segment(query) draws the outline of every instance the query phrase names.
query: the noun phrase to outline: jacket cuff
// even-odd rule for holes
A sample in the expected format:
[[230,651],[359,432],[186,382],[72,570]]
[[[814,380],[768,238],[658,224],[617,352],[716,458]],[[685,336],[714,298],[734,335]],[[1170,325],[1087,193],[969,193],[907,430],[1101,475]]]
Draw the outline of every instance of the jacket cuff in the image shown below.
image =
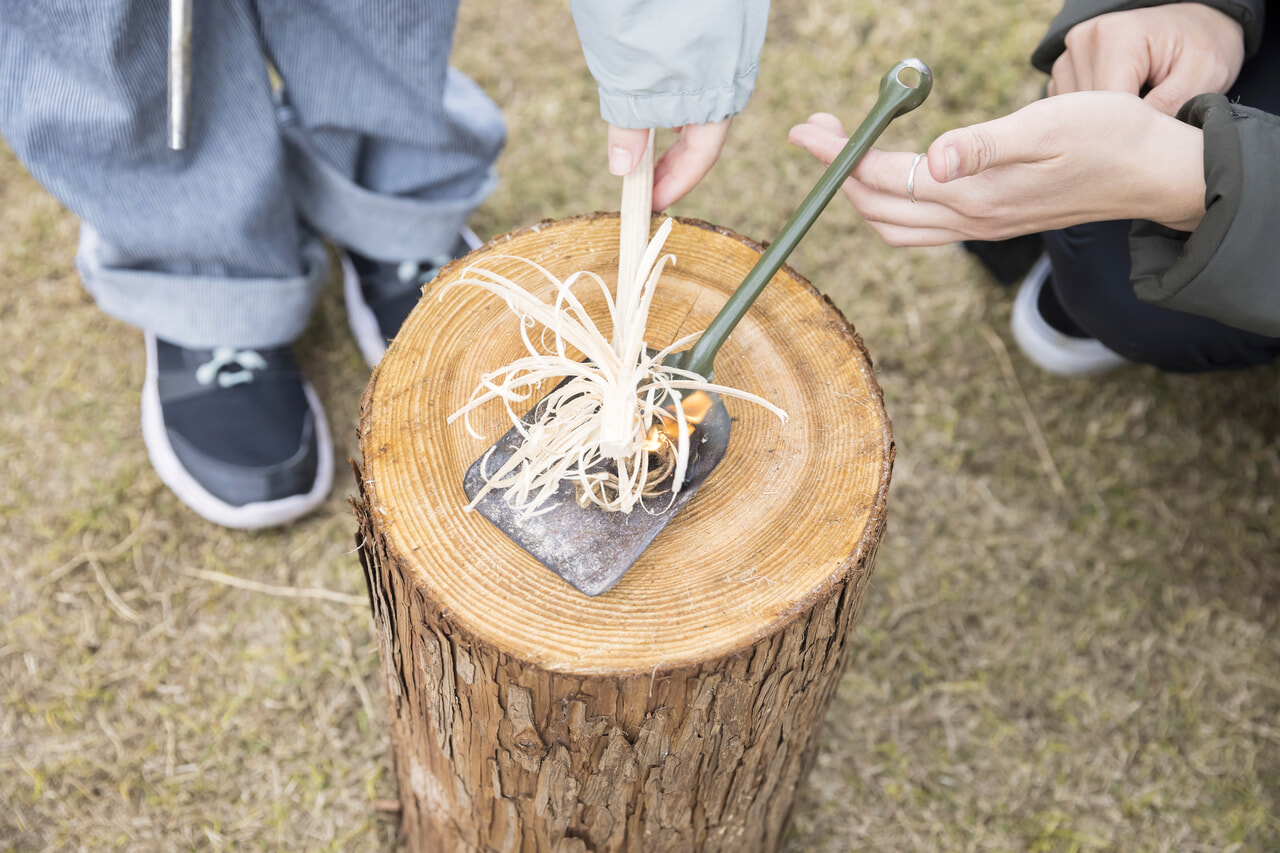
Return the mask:
[[1139,299],[1170,308],[1212,318],[1229,325],[1269,336],[1280,336],[1280,290],[1275,281],[1274,190],[1280,162],[1280,117],[1231,103],[1221,94],[1205,94],[1192,99],[1179,112],[1178,118],[1203,129],[1206,190],[1206,214],[1193,233],[1178,232],[1150,222],[1135,221],[1130,233],[1131,279]]
[[696,91],[683,91],[660,93],[609,91],[603,87],[599,88],[601,117],[613,126],[645,129],[653,127],[671,128],[691,124],[705,124],[722,120],[733,116],[745,109],[753,89],[759,66],[752,65],[747,72],[725,85],[710,86]]
[[[1071,28],[1086,20],[1113,12],[1167,5],[1171,0],[1066,0],[1063,8],[1052,22],[1048,31],[1032,54],[1031,62],[1039,70],[1049,74],[1054,62],[1065,50],[1065,38]],[[1261,43],[1265,22],[1266,0],[1195,0],[1203,4],[1227,14],[1243,26],[1246,59],[1257,52]]]
[[630,128],[673,127],[719,121],[737,114],[746,106],[758,75],[758,57],[763,46],[769,8],[767,0],[573,0],[570,4],[588,68],[598,84],[602,117],[612,125]]

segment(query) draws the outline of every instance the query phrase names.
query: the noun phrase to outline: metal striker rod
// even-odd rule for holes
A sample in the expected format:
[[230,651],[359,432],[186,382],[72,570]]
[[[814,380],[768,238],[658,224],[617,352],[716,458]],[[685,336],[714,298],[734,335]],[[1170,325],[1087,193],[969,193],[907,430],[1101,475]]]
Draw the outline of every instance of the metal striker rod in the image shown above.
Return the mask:
[[186,149],[190,117],[192,20],[192,0],[170,0],[170,17],[168,59],[168,147],[173,150]]
[[[931,88],[932,76],[928,67],[919,59],[905,59],[887,72],[881,80],[878,99],[864,120],[811,191],[693,346],[683,354],[678,366],[710,378],[716,353],[746,312],[834,196],[877,138],[894,118],[913,109],[924,101]],[[913,85],[899,76],[910,68],[918,77]]]

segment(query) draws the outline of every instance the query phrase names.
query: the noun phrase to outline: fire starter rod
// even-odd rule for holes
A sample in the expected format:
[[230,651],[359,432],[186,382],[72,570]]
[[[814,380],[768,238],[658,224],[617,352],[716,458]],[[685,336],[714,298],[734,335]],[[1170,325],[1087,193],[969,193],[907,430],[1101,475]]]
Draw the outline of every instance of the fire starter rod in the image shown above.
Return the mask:
[[690,349],[678,354],[676,365],[706,378],[711,378],[714,358],[720,347],[831,200],[874,142],[893,119],[919,106],[928,95],[933,81],[931,69],[918,59],[909,57],[891,68],[881,79],[878,98],[871,110],[821,177],[818,182]]
[[168,147],[173,150],[182,150],[186,148],[190,117],[192,17],[193,0],[170,0],[170,16],[168,62]]

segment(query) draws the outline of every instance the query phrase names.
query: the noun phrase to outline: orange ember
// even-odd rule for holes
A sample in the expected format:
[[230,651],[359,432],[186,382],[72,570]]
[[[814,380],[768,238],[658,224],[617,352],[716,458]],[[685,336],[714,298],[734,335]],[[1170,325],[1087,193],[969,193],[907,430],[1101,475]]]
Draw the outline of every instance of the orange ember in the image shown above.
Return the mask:
[[[696,427],[708,414],[712,406],[712,398],[704,391],[695,391],[682,399],[686,422],[685,435],[692,435]],[[654,453],[661,449],[663,442],[661,436],[665,435],[667,440],[672,444],[677,443],[679,436],[679,427],[674,415],[674,406],[667,406],[665,410],[672,413],[671,418],[662,418],[652,426],[647,436],[644,447],[647,452]]]

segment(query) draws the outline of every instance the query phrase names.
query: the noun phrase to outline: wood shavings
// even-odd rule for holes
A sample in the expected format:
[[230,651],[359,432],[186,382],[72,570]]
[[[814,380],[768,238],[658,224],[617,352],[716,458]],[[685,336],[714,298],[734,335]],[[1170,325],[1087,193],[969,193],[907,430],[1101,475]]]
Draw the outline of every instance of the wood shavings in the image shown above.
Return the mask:
[[[511,279],[472,264],[463,270],[462,277],[441,290],[442,299],[451,288],[466,285],[482,288],[503,299],[517,317],[526,355],[483,376],[468,402],[448,418],[449,424],[461,417],[471,435],[482,438],[471,426],[469,414],[490,401],[500,400],[524,443],[497,471],[485,471],[486,484],[467,507],[472,510],[492,489],[505,489],[504,498],[527,515],[537,515],[565,481],[576,483],[579,499],[608,511],[630,512],[653,494],[654,475],[663,467],[672,473],[668,495],[676,495],[684,482],[690,451],[688,423],[682,401],[689,392],[700,391],[747,400],[767,408],[785,421],[785,412],[757,395],[707,381],[697,374],[665,363],[667,356],[693,343],[700,332],[679,339],[651,354],[645,338],[648,315],[662,269],[676,258],[661,253],[674,221],[667,218],[649,242],[633,281],[620,280],[616,299],[600,276],[586,271],[561,280],[538,263],[518,258],[554,287],[554,300],[545,302]],[[599,288],[607,303],[613,330],[612,340],[602,334],[572,288],[582,283]],[[651,428],[661,420],[673,421],[677,437],[671,463],[644,447]],[[568,377],[541,401],[535,423],[526,424],[513,408],[543,388]],[[570,348],[586,356],[583,362],[569,356]]]

